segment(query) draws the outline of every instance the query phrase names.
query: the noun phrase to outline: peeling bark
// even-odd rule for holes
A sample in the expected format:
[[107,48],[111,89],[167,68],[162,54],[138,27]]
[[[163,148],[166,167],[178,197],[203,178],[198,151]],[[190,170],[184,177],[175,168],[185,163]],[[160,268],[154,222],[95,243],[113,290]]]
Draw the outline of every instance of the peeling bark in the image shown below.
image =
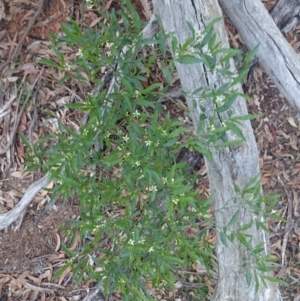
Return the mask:
[[[246,249],[238,242],[228,243],[227,247],[221,242],[220,229],[228,225],[239,207],[240,213],[239,220],[230,230],[234,231],[251,221],[252,217],[245,204],[245,200],[236,198],[234,184],[243,189],[248,182],[259,174],[258,150],[250,122],[246,120],[241,127],[246,140],[244,144],[234,147],[220,149],[212,149],[213,161],[206,160],[210,188],[214,201],[217,241],[216,251],[218,259],[219,269],[218,283],[212,301],[239,301],[243,300],[254,301],[280,301],[281,297],[275,284],[268,283],[266,288],[261,284],[256,293],[253,281],[249,287],[245,276],[244,262],[243,258],[248,256]],[[188,0],[182,1],[154,0],[154,12],[161,18],[164,29],[168,32],[174,32],[179,42],[183,44],[191,35],[187,22],[191,24],[195,30],[202,31],[210,21],[222,15],[217,0]],[[220,86],[225,83],[216,75],[209,73],[203,64],[188,65],[176,64],[183,90],[188,94],[200,87],[205,87],[216,83]],[[269,237],[266,233],[253,227],[246,232],[253,237],[252,243],[254,247],[261,243],[265,246],[265,251],[268,252],[268,245]],[[197,101],[197,95],[193,99],[187,96],[187,102],[196,130],[201,111],[198,101],[195,108],[193,101]],[[222,47],[230,48],[227,38],[224,24],[221,22],[215,25],[215,30]],[[239,97],[231,108],[234,115],[247,115],[247,107],[244,99]],[[208,112],[213,109],[213,104],[209,98],[203,104]],[[224,113],[219,116],[219,122],[225,122],[231,117]],[[231,133],[227,133],[229,141],[234,139]],[[231,61],[231,70],[235,69],[233,61]],[[241,85],[236,85],[237,89],[242,92]]]
[[[284,37],[268,12],[264,7],[260,0],[218,0],[225,13],[230,19],[240,35],[248,49],[252,49],[259,44],[257,55],[259,62],[264,69],[290,104],[300,113],[300,63],[298,55]],[[290,27],[294,25],[299,13],[299,0],[288,1],[280,0],[271,12],[277,25],[284,30],[289,30]]]
[[300,0],[279,0],[274,7],[270,10],[270,14],[278,28],[285,34],[292,30],[299,24],[300,20]]

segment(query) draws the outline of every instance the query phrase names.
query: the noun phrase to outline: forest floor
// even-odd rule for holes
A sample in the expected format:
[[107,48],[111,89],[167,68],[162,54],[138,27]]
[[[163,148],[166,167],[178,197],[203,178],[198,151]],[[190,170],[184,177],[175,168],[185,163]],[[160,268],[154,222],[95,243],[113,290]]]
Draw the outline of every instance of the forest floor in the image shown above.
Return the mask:
[[[58,117],[66,124],[80,122],[80,118],[63,107],[65,103],[72,102],[77,96],[84,99],[92,87],[74,85],[72,81],[62,85],[58,83],[64,74],[42,69],[38,62],[39,57],[53,58],[55,55],[50,47],[51,43],[50,34],[60,32],[60,23],[71,17],[83,28],[96,27],[101,20],[97,9],[88,9],[82,5],[82,0],[48,0],[37,21],[42,27],[32,27],[21,46],[19,54],[13,58],[14,52],[18,46],[31,18],[38,8],[39,0],[15,1],[3,0],[0,5],[0,68],[2,72],[0,84],[0,108],[7,104],[9,113],[0,118],[0,214],[5,213],[14,208],[31,183],[44,175],[36,173],[24,173],[24,160],[27,150],[16,133],[21,132],[34,142],[55,130]],[[262,113],[262,117],[252,122],[259,150],[263,189],[266,194],[280,193],[279,202],[275,209],[286,220],[289,214],[293,217],[286,222],[269,221],[268,226],[271,232],[271,246],[272,254],[277,257],[280,267],[276,272],[276,276],[286,281],[290,286],[282,288],[283,300],[300,301],[300,154],[300,125],[295,112],[290,106],[260,66],[254,69],[252,81],[244,85],[245,91],[254,101],[247,104],[250,113]],[[61,248],[65,238],[60,228],[66,224],[66,219],[76,219],[79,209],[76,201],[56,202],[46,214],[41,216],[50,200],[49,191],[43,190],[34,199],[27,210],[20,229],[16,230],[10,227],[0,232],[0,301],[21,300],[82,300],[93,283],[87,282],[78,287],[72,280],[70,269],[54,281],[53,275],[69,257]],[[156,292],[156,300],[197,300],[195,279],[186,279],[181,288],[171,292]],[[300,46],[300,26],[285,37],[298,53]],[[232,45],[239,48],[243,43],[230,22],[226,19],[226,24]],[[180,115],[180,111],[174,102],[164,104],[175,118]],[[206,178],[199,183],[202,193],[209,194],[208,182]],[[106,2],[106,9],[119,8],[119,0],[111,0]],[[134,0],[135,7],[144,21],[147,19],[138,0]],[[71,61],[76,55],[77,49],[66,49],[65,57]],[[209,293],[213,292],[214,282],[204,276]],[[28,103],[26,99],[26,92],[32,85],[36,87]],[[263,1],[269,10],[275,3],[275,0]],[[161,70],[158,64],[152,77],[159,76]],[[10,58],[14,59],[2,71],[1,67]],[[70,247],[74,249],[80,244],[79,239]],[[187,106],[181,99],[181,105]],[[49,189],[55,184],[49,183]]]

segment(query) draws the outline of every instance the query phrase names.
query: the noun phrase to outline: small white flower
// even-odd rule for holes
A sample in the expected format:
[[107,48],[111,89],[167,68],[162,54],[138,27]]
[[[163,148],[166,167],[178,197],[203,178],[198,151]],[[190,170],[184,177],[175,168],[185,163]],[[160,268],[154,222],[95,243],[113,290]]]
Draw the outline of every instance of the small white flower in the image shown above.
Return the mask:
[[141,115],[137,110],[133,113],[134,118],[135,117],[137,117]]
[[186,51],[190,53],[194,52],[194,48],[192,46],[188,46]]
[[192,212],[196,212],[196,210],[193,206],[191,210]]
[[224,101],[224,96],[217,96],[216,100],[216,104],[218,105],[222,105]]
[[92,0],[86,0],[86,7],[89,9],[91,9],[93,6]]
[[133,239],[131,239],[127,242],[129,243],[127,244],[134,245],[134,243]]
[[110,50],[112,48],[113,44],[114,43],[106,43],[106,45]]
[[254,197],[255,196],[251,193],[252,194],[250,194],[245,198],[249,201],[252,201]]
[[208,131],[214,131],[215,130],[215,126],[214,125],[210,125],[208,129]]
[[167,184],[167,179],[168,178],[164,177],[162,179],[163,184]]
[[70,71],[71,70],[71,66],[67,63],[65,63],[64,66],[64,70],[66,71]]
[[83,55],[82,49],[80,47],[76,55],[77,56],[82,57]]
[[153,191],[156,192],[157,191],[157,187],[155,186],[150,186],[149,189],[149,191]]
[[136,166],[140,166],[140,161],[136,161],[135,164]]
[[196,43],[197,41],[198,43],[202,41],[203,35],[201,31],[196,31],[195,34]]
[[146,141],[145,142],[146,146],[150,146],[152,142],[153,141],[148,140]]
[[146,239],[142,239],[137,242],[140,244],[144,244],[145,240]]
[[148,251],[150,253],[154,251],[154,250],[153,246],[151,246]]
[[277,210],[273,209],[272,208],[271,214],[273,214],[277,213]]
[[184,216],[183,218],[184,220],[188,220],[190,218],[188,216]]
[[135,90],[134,93],[134,95],[137,99],[141,94],[141,92],[139,90]]
[[215,71],[219,71],[223,70],[223,68],[221,64],[217,64],[215,67]]
[[176,206],[178,204],[179,200],[177,197],[176,199],[172,199],[172,201]]
[[123,137],[124,141],[127,142],[128,142],[129,138],[127,134],[126,136]]

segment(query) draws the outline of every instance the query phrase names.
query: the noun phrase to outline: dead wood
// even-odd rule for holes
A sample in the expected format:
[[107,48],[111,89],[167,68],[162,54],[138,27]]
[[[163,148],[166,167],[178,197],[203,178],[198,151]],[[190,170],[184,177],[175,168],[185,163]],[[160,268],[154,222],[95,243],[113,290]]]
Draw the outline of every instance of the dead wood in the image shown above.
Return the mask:
[[[246,273],[243,259],[247,252],[239,241],[229,242],[227,247],[221,241],[221,230],[229,224],[232,218],[237,213],[237,206],[241,213],[238,224],[232,225],[231,231],[235,231],[252,221],[252,215],[242,197],[237,199],[234,184],[243,189],[248,182],[259,174],[258,150],[251,125],[249,121],[243,123],[241,128],[245,138],[245,143],[233,148],[211,149],[213,161],[206,160],[206,165],[210,188],[214,201],[217,241],[216,251],[219,265],[219,274],[218,283],[212,301],[230,300],[234,301],[247,300],[264,301],[268,300],[279,301],[281,297],[275,285],[269,282],[265,288],[262,283],[256,293],[254,282],[249,286],[246,281]],[[158,14],[161,19],[165,31],[174,33],[180,44],[184,44],[191,35],[188,23],[197,31],[202,32],[209,22],[222,15],[221,10],[216,0],[197,0],[176,1],[154,0],[154,12]],[[221,86],[227,81],[215,74],[210,73],[202,64],[185,65],[177,63],[176,66],[183,89],[187,96],[187,101],[196,131],[198,127],[201,112],[200,102],[196,100],[202,98],[198,95],[189,96],[196,88],[217,85]],[[269,236],[262,230],[258,231],[253,225],[247,232],[252,238],[253,247],[261,243],[264,247],[264,254],[268,253]],[[229,48],[224,22],[218,22],[215,27],[217,38],[220,43],[220,47]],[[233,115],[247,115],[247,109],[245,100],[239,96],[231,108]],[[201,105],[205,107],[205,112],[213,112],[213,101],[207,98]],[[231,118],[229,114],[225,113],[218,115],[221,124]],[[236,71],[232,60],[230,66],[231,72]],[[228,142],[235,138],[228,131]],[[241,92],[241,86],[237,84],[236,89]],[[240,15],[241,21],[245,21]],[[236,7],[241,4],[235,3]],[[248,256],[247,260],[252,261]]]
[[292,30],[299,24],[300,20],[300,1],[298,0],[279,0],[274,7],[270,10],[270,14],[278,28],[284,33],[286,34],[290,31]]
[[[225,13],[230,19],[240,35],[248,49],[252,49],[259,45],[257,56],[260,64],[264,69],[290,104],[300,113],[300,63],[298,55],[284,37],[268,12],[264,7],[260,0],[233,0],[229,1],[225,0],[218,0]],[[282,1],[278,4],[278,8],[275,7],[272,13],[280,27],[286,28],[290,27],[289,19],[287,19],[288,14],[285,12],[279,12],[282,4],[288,1]],[[295,6],[299,1],[292,1]],[[292,6],[297,11],[296,7]],[[283,18],[281,22],[279,20]]]

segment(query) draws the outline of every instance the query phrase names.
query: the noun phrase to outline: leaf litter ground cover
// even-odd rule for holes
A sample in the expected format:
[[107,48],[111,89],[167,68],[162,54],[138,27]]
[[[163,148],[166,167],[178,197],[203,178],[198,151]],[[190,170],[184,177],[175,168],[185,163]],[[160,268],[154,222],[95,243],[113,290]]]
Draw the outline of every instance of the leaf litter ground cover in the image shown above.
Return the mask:
[[[0,144],[1,157],[0,192],[0,212],[5,213],[13,208],[31,183],[42,175],[35,173],[23,174],[26,151],[16,132],[26,133],[33,143],[41,137],[57,130],[57,119],[74,128],[78,127],[82,116],[75,110],[66,110],[63,105],[78,99],[84,99],[92,87],[70,80],[63,84],[58,84],[67,72],[50,69],[42,69],[38,62],[39,58],[55,59],[55,54],[51,48],[51,34],[60,31],[60,23],[71,17],[84,28],[95,27],[102,20],[96,9],[88,9],[79,1],[63,1],[49,0],[25,40],[19,54],[9,67],[4,68],[1,77],[1,88],[0,99],[2,107],[7,105],[6,115],[0,118],[1,139]],[[260,152],[260,162],[264,192],[281,194],[280,201],[276,209],[287,222],[268,221],[268,226],[272,233],[271,238],[272,254],[277,257],[281,266],[278,270],[278,276],[288,282],[290,286],[282,289],[285,300],[296,300],[300,294],[299,287],[300,268],[299,259],[300,219],[299,198],[299,174],[300,170],[299,145],[300,126],[295,114],[261,68],[257,67],[247,91],[254,101],[249,104],[249,111],[253,113],[263,113],[263,117],[252,122]],[[7,229],[1,233],[0,248],[0,298],[7,294],[9,300],[83,300],[86,291],[94,283],[86,282],[79,288],[71,281],[71,271],[67,270],[58,280],[53,281],[53,274],[68,257],[61,247],[64,238],[59,228],[64,225],[65,218],[76,218],[78,213],[76,199],[65,204],[58,202],[36,223],[39,217],[45,210],[50,198],[47,191],[41,191],[28,208],[21,227],[18,231]],[[5,9],[1,11],[0,54],[1,63],[5,63],[14,52],[34,13],[39,5],[39,1],[6,1]],[[155,291],[155,298],[167,300],[196,300],[198,286],[205,286],[211,294],[216,280],[204,274],[201,266],[194,266],[186,275],[183,271],[174,291]],[[165,101],[164,105],[174,118],[187,119],[185,99],[179,98]],[[149,81],[145,86],[153,82],[161,82],[163,77],[159,60],[152,71]],[[293,47],[298,51],[300,29],[296,28],[287,38]],[[227,23],[232,44],[237,47],[242,44],[233,27]],[[63,52],[68,63],[74,59],[78,50],[65,47]],[[206,198],[209,194],[207,178],[203,178],[197,182],[203,194]],[[107,1],[105,9],[120,8],[118,1]],[[146,21],[141,4],[136,0],[135,5],[142,18]],[[35,89],[30,100],[25,101],[34,83]],[[75,249],[81,244],[79,237],[70,247]],[[207,239],[214,244],[215,238],[212,230]],[[192,228],[187,231],[188,236],[199,230]],[[268,1],[264,3],[270,8],[276,1]],[[205,174],[205,167],[201,167],[200,172]],[[175,81],[174,88],[180,84]],[[115,295],[116,300],[122,297]]]

